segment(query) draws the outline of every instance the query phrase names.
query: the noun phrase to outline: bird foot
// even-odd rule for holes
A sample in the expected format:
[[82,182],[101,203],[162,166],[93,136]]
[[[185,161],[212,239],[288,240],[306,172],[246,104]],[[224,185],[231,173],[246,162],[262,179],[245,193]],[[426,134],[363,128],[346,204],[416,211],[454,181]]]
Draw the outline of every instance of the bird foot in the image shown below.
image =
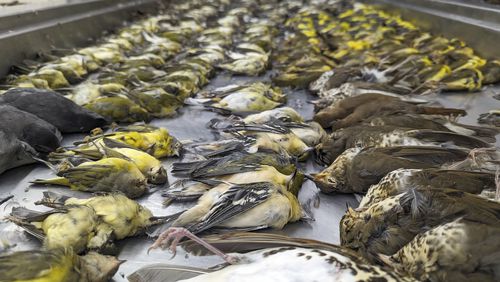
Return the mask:
[[172,258],[174,258],[176,254],[176,248],[180,241],[185,237],[190,239],[196,242],[204,247],[216,255],[220,256],[223,259],[230,264],[235,264],[239,262],[239,258],[235,256],[228,255],[221,251],[186,229],[181,227],[170,227],[162,233],[160,235],[158,238],[148,250],[148,254],[150,250],[159,248],[163,249],[168,248],[171,253],[173,254]]

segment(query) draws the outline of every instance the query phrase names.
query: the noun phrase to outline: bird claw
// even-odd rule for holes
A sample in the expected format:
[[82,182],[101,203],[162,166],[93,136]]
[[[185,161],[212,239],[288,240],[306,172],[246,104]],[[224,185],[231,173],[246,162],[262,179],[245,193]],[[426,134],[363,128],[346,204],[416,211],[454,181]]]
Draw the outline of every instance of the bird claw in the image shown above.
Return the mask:
[[176,255],[176,248],[178,244],[182,239],[190,234],[189,231],[184,228],[170,227],[162,233],[160,235],[156,241],[148,249],[148,255],[151,250],[159,248],[163,249],[167,249],[174,255],[170,258],[173,259]]

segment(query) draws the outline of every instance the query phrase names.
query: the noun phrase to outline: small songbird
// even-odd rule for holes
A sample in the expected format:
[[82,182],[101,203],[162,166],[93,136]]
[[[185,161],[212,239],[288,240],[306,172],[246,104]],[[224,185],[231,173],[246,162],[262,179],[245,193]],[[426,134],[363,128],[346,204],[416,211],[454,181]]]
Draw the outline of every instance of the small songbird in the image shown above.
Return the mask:
[[[196,234],[212,228],[225,228],[245,230],[256,230],[268,228],[282,229],[287,223],[297,221],[306,215],[305,214],[296,196],[281,185],[274,184],[273,182],[257,182],[241,184],[232,184],[228,183],[222,183],[211,189],[201,196],[195,206],[181,213],[175,215],[176,219],[172,222],[172,227],[183,227]],[[160,234],[154,246],[159,246],[170,240],[172,231],[177,230],[175,229],[168,229]]]
[[496,127],[500,127],[500,110],[498,109],[494,110],[492,110],[486,113],[481,114],[478,119],[478,122],[482,124],[486,124],[491,125]]
[[[179,237],[185,236],[192,240],[181,243],[190,253],[211,252],[223,258],[226,262],[221,270],[211,271],[206,269],[160,264],[145,266],[127,277],[132,282],[148,282],[170,281],[168,277],[178,277],[184,281],[232,281],[236,279],[240,281],[255,281],[256,279],[264,281],[328,281],[332,279],[339,281],[415,281],[411,277],[401,275],[390,269],[371,264],[348,249],[343,247],[313,240],[296,238],[275,234],[263,233],[231,233],[200,238],[186,230],[177,229],[174,234]],[[169,247],[175,254],[175,242]],[[236,252],[236,253],[227,254],[223,251]]]
[[404,146],[431,146],[458,147],[471,149],[476,148],[486,148],[492,145],[478,138],[447,131],[437,131],[425,129],[411,129],[392,126],[378,126],[357,125],[341,129],[334,132],[320,144],[315,148],[318,155],[326,156],[330,159],[334,159],[346,149],[356,147],[381,147]]
[[356,148],[348,149],[343,153],[327,168],[321,172],[313,176],[313,180],[316,184],[323,192],[328,193],[336,192],[341,193],[365,193],[371,185],[378,183],[387,173],[400,168],[416,169],[421,168],[437,168],[448,163],[456,162],[467,158],[468,152],[464,150],[458,149],[435,147],[403,146],[395,146],[397,147],[374,148]]
[[13,208],[8,219],[18,225],[44,243],[44,247],[48,249],[61,248],[72,248],[77,254],[87,250],[101,250],[112,245],[113,240],[119,240],[144,233],[146,228],[164,222],[168,222],[168,218],[154,217],[150,210],[121,194],[116,194],[99,195],[86,199],[73,198],[51,192],[44,192],[44,197],[36,203],[54,208],[45,212],[39,212],[20,207]]
[[495,177],[495,173],[457,170],[437,169],[397,169],[389,173],[376,184],[371,186],[359,204],[358,209],[367,208],[373,204],[381,201],[391,196],[397,195],[416,187],[429,187],[437,189],[444,188],[450,188],[482,196],[488,198],[495,194],[496,188]]
[[357,96],[346,98],[318,112],[314,117],[314,121],[318,122],[325,128],[331,126],[336,129],[352,126],[379,115],[388,115],[396,113],[410,113],[417,114],[440,115],[448,116],[455,115],[457,116],[466,114],[465,110],[449,108],[429,107],[421,106],[402,101],[396,97],[378,94],[363,94]]
[[[66,151],[59,149],[58,152],[49,153],[49,160],[51,163],[48,167],[54,168],[54,163],[59,165],[55,170],[59,175],[62,175],[63,171],[68,169],[74,166],[74,162],[76,159],[78,165],[84,162],[110,157],[114,158],[118,158],[133,162],[141,172],[147,179],[150,184],[165,184],[168,180],[167,173],[161,162],[159,160],[147,153],[123,143],[105,137],[102,140],[102,144],[95,142],[96,151],[89,148],[83,151],[74,151],[70,150]],[[69,164],[69,168],[64,166],[64,164]],[[62,165],[64,169],[60,169]]]
[[376,116],[366,122],[373,126],[391,126],[418,129],[428,129],[432,130],[453,132],[464,135],[477,137],[486,141],[487,142],[495,142],[495,136],[499,134],[499,130],[494,128],[481,126],[475,126],[458,123],[442,117],[436,116],[429,116],[409,114],[392,114],[394,115],[382,116]]
[[173,200],[194,200],[198,198],[221,183],[247,184],[248,183],[265,181],[270,182],[281,187],[285,187],[290,191],[298,191],[302,185],[303,175],[295,170],[294,173],[287,175],[280,173],[275,167],[256,163],[255,164],[235,163],[226,168],[222,165],[206,172],[212,176],[204,178],[199,177],[193,179],[194,181],[178,180],[171,185],[168,190],[161,195],[168,198],[167,203]]
[[103,117],[80,106],[56,92],[44,89],[26,88],[13,88],[4,93],[0,97],[0,104],[8,104],[18,109],[35,115],[58,128],[60,132],[64,133],[87,132],[97,127],[100,127],[106,124],[106,120]]
[[359,211],[349,208],[340,223],[340,237],[342,245],[357,251],[368,259],[377,261],[377,254],[392,255],[415,238],[415,236],[445,222],[460,218],[499,227],[500,221],[500,203],[492,201],[461,191],[453,189],[434,189],[426,187],[410,189],[404,193],[389,197],[366,208]]
[[78,256],[70,249],[55,249],[53,250],[36,250],[22,251],[0,256],[0,281],[19,281],[58,282],[72,281],[89,282],[105,282],[110,280],[114,275],[123,261],[118,260],[112,256],[102,255],[95,252],[90,252],[82,256]]
[[251,123],[264,124],[270,122],[274,120],[279,120],[285,122],[304,122],[303,117],[292,108],[288,107],[280,107],[274,109],[261,112],[249,115],[242,120],[246,123]]
[[15,135],[10,132],[5,132],[2,130],[0,130],[0,140],[3,140],[0,144],[0,174],[9,169],[28,164],[36,162],[32,157],[38,154],[35,149],[25,142],[18,139]]
[[96,161],[85,162],[75,167],[71,167],[61,172],[61,177],[46,179],[37,179],[30,182],[34,184],[55,185],[66,186],[73,190],[91,192],[110,192],[119,191],[131,198],[137,198],[144,194],[147,190],[147,180],[137,166],[130,160],[111,157],[113,158],[106,158]]
[[59,147],[62,140],[62,135],[56,127],[44,120],[30,113],[18,109],[9,105],[0,105],[0,120],[2,121],[0,124],[0,131],[14,135],[19,140],[26,143],[39,152],[44,153],[48,153],[54,151]]
[[390,265],[400,272],[409,274],[421,281],[496,281],[500,280],[500,274],[496,271],[500,266],[499,242],[500,230],[499,226],[461,218],[456,220],[439,225],[418,235],[392,256],[381,256],[382,260]]
[[79,147],[72,149],[76,152],[89,155],[88,151],[96,151],[98,149],[94,143],[103,143],[103,139],[106,138],[125,144],[148,153],[157,158],[162,158],[172,156],[179,156],[182,144],[164,128],[155,127],[150,125],[129,125],[129,126],[117,128],[116,131],[104,134],[98,134],[89,138],[91,142],[85,141],[75,143]]
[[300,160],[304,160],[313,149],[313,148],[306,145],[298,136],[294,134],[292,130],[282,125],[281,122],[274,122],[266,124],[237,124],[225,127],[220,131],[236,136],[248,136],[263,141],[269,138],[269,142],[264,143],[272,143],[267,147],[270,147],[277,144],[289,154],[296,157]]
[[146,110],[136,103],[130,99],[125,96],[119,95],[113,96],[107,96],[99,97],[84,105],[83,107],[104,117],[109,121],[120,122],[146,122],[151,120],[152,116]]

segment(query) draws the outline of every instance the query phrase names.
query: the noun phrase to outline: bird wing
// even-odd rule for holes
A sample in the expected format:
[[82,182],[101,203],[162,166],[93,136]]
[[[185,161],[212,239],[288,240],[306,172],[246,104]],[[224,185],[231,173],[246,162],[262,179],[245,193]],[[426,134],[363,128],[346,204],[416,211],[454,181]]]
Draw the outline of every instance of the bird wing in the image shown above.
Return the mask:
[[91,166],[82,166],[71,168],[63,173],[63,177],[67,178],[72,185],[79,187],[83,187],[90,188],[99,183],[103,186],[113,187],[114,184],[109,176],[113,169],[113,166],[109,165],[95,165]]
[[180,266],[165,264],[153,264],[138,269],[127,277],[128,281],[133,282],[172,282],[192,278],[202,274],[212,272],[212,270],[205,269],[186,266]]
[[258,205],[268,199],[274,191],[274,187],[269,183],[263,182],[262,182],[248,184],[234,185],[221,195],[217,202],[212,207],[205,217],[199,222],[189,226],[189,230],[194,233],[198,233],[215,226],[220,223],[232,218]]
[[264,124],[237,124],[230,126],[227,127],[222,130],[225,132],[235,132],[239,131],[260,132],[270,133],[281,134],[286,134],[291,132],[289,129],[282,125],[276,122],[272,123]]
[[172,171],[173,175],[177,177],[206,178],[239,173],[250,171],[254,171],[260,168],[260,163],[239,163],[235,156],[232,155],[227,157],[218,159],[212,159],[204,161],[195,162],[187,163],[174,163]]
[[[355,252],[347,248],[340,247],[340,246],[310,239],[295,238],[285,235],[269,233],[243,232],[233,232],[229,233],[208,235],[203,237],[203,240],[224,252],[228,253],[239,252],[237,253],[246,252],[268,248],[290,246],[306,248],[310,248],[330,251],[340,253],[353,259],[362,261],[364,259]],[[188,240],[181,243],[184,250],[194,255],[212,255],[212,253],[202,246],[192,240]]]
[[55,267],[57,263],[62,263],[61,258],[57,252],[43,251],[31,251],[24,251],[18,252],[8,255],[0,256],[0,273],[2,273],[2,281],[29,281],[34,280],[41,275],[49,275],[46,273]]
[[475,137],[468,136],[451,132],[437,131],[421,129],[419,130],[412,130],[407,133],[413,137],[424,141],[440,143],[445,143],[452,142],[454,145],[466,148],[476,148],[491,147],[491,144],[484,141]]
[[396,147],[377,148],[373,150],[395,157],[409,160],[419,162],[437,165],[441,165],[445,163],[462,160],[466,158],[468,154],[467,150],[449,148],[435,147],[407,146],[394,146]]

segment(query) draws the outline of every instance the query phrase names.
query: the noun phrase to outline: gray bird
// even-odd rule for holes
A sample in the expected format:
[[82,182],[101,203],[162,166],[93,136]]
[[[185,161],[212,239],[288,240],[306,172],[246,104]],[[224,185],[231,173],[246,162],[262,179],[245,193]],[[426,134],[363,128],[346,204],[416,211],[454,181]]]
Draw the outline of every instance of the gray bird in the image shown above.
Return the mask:
[[2,140],[0,143],[0,174],[9,169],[28,164],[34,163],[35,161],[32,156],[34,156],[38,153],[27,143],[21,141],[11,133],[5,132],[0,129],[0,140]]
[[76,104],[62,95],[50,90],[30,88],[14,88],[9,90],[0,96],[0,104],[6,104],[17,108],[23,111],[28,112],[50,123],[59,129],[62,133],[68,133],[87,132],[95,128],[100,127],[106,124],[106,120],[101,116],[82,107]]
[[9,105],[0,105],[0,130],[17,137],[21,141],[25,142],[35,149],[36,151],[46,153],[56,150],[60,145],[62,138],[61,134],[58,129],[51,124],[30,113],[18,109]]

